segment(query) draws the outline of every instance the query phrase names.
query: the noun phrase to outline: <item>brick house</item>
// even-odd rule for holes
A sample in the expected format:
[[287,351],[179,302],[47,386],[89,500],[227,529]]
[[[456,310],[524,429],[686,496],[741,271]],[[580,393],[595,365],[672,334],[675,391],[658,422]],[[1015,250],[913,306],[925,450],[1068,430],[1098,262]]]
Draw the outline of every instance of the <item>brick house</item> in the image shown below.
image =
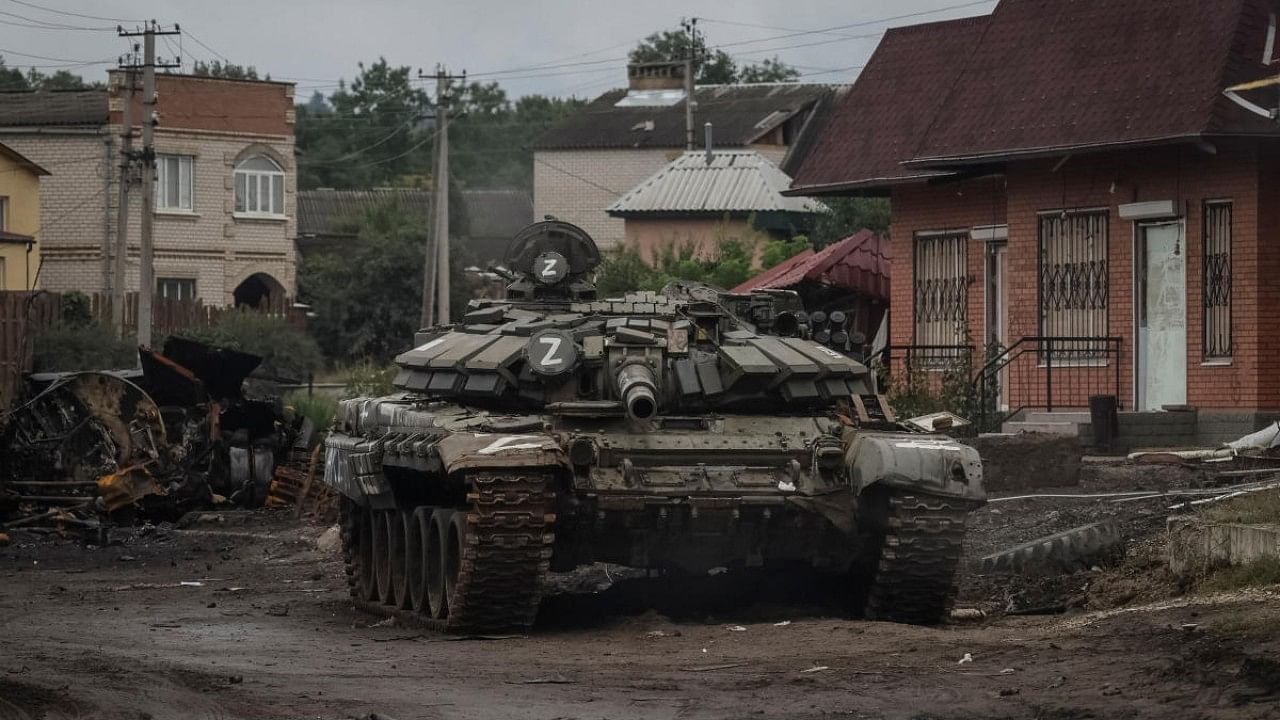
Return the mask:
[[[1280,414],[1280,322],[1267,309],[1280,300],[1280,254],[1273,249],[1280,226],[1280,126],[1233,101],[1225,91],[1238,84],[1276,75],[1276,2],[1269,0],[1002,0],[991,15],[890,30],[798,172],[791,193],[815,196],[872,195],[892,198],[892,343],[896,357],[933,369],[969,351],[1007,410],[1082,408],[1092,394],[1116,394],[1124,410],[1153,411],[1187,405],[1199,408],[1199,439],[1232,437]],[[1258,105],[1275,106],[1274,91],[1241,91],[1238,97]]]
[[[534,217],[552,216],[582,226],[603,249],[625,242],[624,220],[612,217],[605,210],[627,192],[677,158],[686,150],[686,117],[682,64],[630,65],[628,88],[609,91],[546,131],[534,144]],[[778,83],[743,85],[698,85],[695,90],[696,145],[702,147],[704,123],[712,123],[715,148],[754,150],[791,175],[837,99],[849,89],[844,85]]]
[[[288,83],[230,80],[161,73],[157,75],[156,182],[154,226],[156,293],[166,297],[197,297],[212,305],[251,304],[291,295],[295,289],[295,207],[296,173],[293,132],[293,86]],[[0,93],[0,140],[52,172],[42,185],[42,259],[38,287],[55,291],[109,292],[118,214],[124,73],[110,72],[107,90]],[[130,199],[131,218],[126,290],[137,291],[141,185],[137,178]],[[141,92],[136,93],[132,118],[142,117]],[[135,129],[135,148],[140,148],[139,130]]]

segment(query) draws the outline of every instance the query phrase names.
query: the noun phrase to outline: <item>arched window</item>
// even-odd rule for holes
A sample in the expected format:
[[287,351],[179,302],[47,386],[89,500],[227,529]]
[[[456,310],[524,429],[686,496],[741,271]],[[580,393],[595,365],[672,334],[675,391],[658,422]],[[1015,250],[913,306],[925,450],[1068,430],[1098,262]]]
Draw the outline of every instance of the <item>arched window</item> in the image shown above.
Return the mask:
[[280,216],[285,215],[284,192],[285,173],[278,164],[267,155],[253,155],[243,160],[235,168],[235,212],[253,215]]

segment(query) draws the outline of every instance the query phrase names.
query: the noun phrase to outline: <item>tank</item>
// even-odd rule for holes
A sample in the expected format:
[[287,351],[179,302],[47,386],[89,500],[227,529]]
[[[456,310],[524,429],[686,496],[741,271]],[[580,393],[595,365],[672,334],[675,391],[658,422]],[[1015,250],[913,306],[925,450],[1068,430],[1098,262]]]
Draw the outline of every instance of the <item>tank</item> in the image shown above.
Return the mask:
[[533,224],[515,236],[505,259],[510,283],[504,300],[472,300],[460,323],[417,332],[411,349],[397,357],[396,395],[343,401],[326,445],[324,481],[340,493],[344,562],[356,604],[447,632],[524,632],[533,624],[548,575],[599,561],[693,577],[713,569],[809,566],[847,579],[847,609],[883,620],[934,624],[949,616],[968,512],[985,502],[979,455],[948,437],[910,431],[896,422],[866,365],[818,340],[794,293],[733,294],[688,283],[601,300],[592,281],[601,254],[586,232],[560,221]]

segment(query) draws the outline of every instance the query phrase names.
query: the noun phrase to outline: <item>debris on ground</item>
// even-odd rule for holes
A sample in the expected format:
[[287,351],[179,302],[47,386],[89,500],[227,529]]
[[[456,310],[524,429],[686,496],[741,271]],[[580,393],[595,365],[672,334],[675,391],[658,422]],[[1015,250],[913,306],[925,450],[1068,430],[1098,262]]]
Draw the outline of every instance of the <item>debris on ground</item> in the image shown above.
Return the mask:
[[246,397],[241,386],[263,359],[257,356],[172,336],[161,352],[139,349],[141,370],[34,374],[29,377],[29,399],[4,416],[0,428],[0,519],[8,527],[101,530],[108,524],[141,518],[172,519],[192,509],[226,505],[256,508],[266,503],[277,466],[289,455],[295,433],[274,398]]

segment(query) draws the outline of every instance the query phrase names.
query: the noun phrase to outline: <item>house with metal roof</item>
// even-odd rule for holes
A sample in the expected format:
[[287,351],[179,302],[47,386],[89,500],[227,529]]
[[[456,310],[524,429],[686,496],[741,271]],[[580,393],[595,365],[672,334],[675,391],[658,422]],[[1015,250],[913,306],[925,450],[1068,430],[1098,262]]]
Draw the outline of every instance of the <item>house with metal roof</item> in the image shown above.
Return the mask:
[[[624,220],[610,215],[606,210],[623,195],[680,156],[689,146],[681,63],[670,66],[630,66],[628,87],[609,91],[547,130],[534,144],[534,217],[552,216],[582,226],[603,248],[615,247],[625,241]],[[694,90],[693,113],[699,144],[705,123],[711,123],[717,149],[754,150],[787,173],[798,167],[836,102],[848,89],[847,85],[774,83],[738,85],[699,85]]]
[[607,208],[608,215],[624,220],[625,246],[636,249],[645,259],[652,259],[665,247],[693,249],[696,254],[706,256],[714,253],[717,241],[726,238],[747,242],[763,234],[790,237],[807,231],[817,214],[828,211],[821,203],[810,198],[785,196],[781,193],[789,188],[791,179],[760,153],[748,150],[717,150],[684,153],[669,164],[634,187]]
[[[1085,408],[1093,395],[1115,395],[1124,411],[1198,408],[1199,437],[1207,441],[1236,436],[1280,415],[1280,317],[1265,310],[1280,299],[1280,256],[1270,245],[1280,229],[1280,129],[1277,99],[1277,0],[1001,0],[990,15],[890,30],[795,174],[792,193],[811,197],[873,195],[892,198],[892,339],[896,359],[932,371],[962,356],[972,358],[993,404],[1011,411]],[[1051,415],[1040,428],[1074,431],[1073,416]]]

